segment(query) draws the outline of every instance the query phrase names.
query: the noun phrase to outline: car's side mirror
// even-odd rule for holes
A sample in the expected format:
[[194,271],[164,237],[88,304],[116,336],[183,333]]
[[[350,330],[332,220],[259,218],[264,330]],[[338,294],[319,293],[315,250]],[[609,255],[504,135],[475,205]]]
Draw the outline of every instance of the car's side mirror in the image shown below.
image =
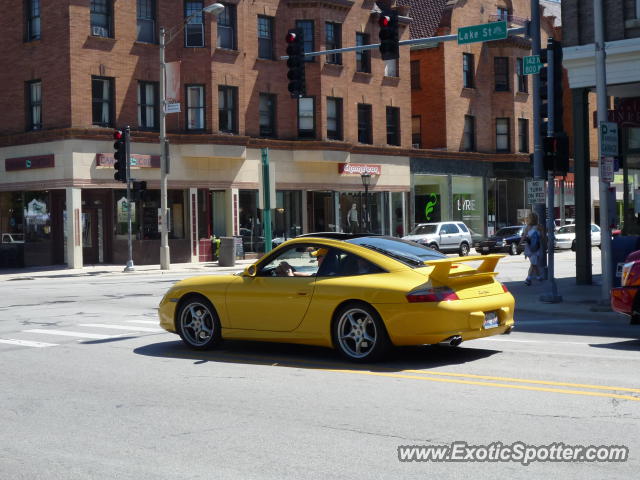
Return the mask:
[[244,276],[255,277],[257,272],[257,269],[254,263],[251,265],[247,266],[244,271]]

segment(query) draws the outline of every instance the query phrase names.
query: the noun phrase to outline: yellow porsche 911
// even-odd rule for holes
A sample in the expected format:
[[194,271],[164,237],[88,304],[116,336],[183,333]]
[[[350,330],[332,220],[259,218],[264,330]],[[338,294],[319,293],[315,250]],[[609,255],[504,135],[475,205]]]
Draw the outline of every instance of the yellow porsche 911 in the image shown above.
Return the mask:
[[223,338],[296,343],[333,347],[349,360],[362,362],[380,359],[391,346],[448,343],[455,346],[464,341],[508,332],[513,328],[514,298],[496,278],[495,266],[503,255],[473,256],[450,258],[421,245],[391,237],[334,233],[301,237],[285,242],[240,273],[234,275],[193,277],[176,283],[162,299],[159,310],[160,324],[164,329],[178,334],[187,345],[195,349],[205,349],[216,346]]

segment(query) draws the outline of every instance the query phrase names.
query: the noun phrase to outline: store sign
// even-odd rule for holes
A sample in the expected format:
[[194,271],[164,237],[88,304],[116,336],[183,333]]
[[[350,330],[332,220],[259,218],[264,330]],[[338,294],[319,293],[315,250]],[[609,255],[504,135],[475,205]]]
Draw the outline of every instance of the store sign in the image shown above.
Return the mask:
[[[130,154],[130,163],[131,167],[140,168],[160,168],[160,155],[152,155]],[[96,166],[113,167],[115,161],[113,154],[97,153],[96,156]]]
[[[607,120],[610,122],[614,122],[620,126],[631,127],[640,127],[640,97],[636,97],[632,98],[627,98],[621,99],[619,103],[614,110],[608,110],[607,115]],[[593,127],[596,128],[598,124],[597,117],[597,111],[593,111]]]
[[28,170],[46,168],[51,168],[55,167],[55,163],[54,154],[47,155],[26,157],[10,158],[5,159],[5,171],[13,171]]
[[381,175],[381,165],[369,164],[345,163],[339,163],[338,165],[339,173],[343,175],[361,175],[367,173],[374,175]]

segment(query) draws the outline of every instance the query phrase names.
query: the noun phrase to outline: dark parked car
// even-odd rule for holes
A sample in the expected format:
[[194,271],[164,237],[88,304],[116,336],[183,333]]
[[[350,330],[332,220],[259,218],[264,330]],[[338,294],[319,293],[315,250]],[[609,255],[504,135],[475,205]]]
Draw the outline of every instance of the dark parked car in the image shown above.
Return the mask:
[[520,240],[524,229],[524,225],[520,225],[518,226],[514,226],[504,227],[500,229],[493,235],[487,239],[479,242],[475,246],[475,248],[478,253],[485,254],[500,252],[505,252],[514,255],[520,254],[524,249],[524,245],[520,245]]

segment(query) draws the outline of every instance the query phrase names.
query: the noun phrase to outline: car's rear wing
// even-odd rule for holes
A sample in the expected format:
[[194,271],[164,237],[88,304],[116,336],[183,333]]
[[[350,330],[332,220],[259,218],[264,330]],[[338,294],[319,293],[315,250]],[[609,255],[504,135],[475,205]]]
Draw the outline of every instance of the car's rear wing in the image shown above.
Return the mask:
[[[430,275],[434,279],[442,283],[450,286],[465,283],[470,280],[476,281],[485,278],[494,278],[497,274],[495,269],[499,260],[505,256],[501,254],[495,254],[491,255],[483,255],[459,257],[425,261],[425,265],[435,267]],[[474,269],[456,272],[456,264],[464,262],[472,262],[474,261],[482,261],[481,265]]]

